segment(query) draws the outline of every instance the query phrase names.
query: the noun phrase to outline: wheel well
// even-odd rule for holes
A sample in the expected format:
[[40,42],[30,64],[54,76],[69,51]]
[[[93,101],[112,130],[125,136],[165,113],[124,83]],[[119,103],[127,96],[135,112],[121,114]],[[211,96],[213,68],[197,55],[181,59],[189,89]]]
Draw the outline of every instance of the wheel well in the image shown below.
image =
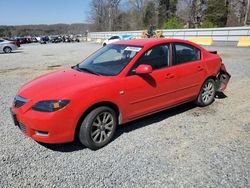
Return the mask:
[[5,46],[3,49],[3,50],[7,48],[10,48],[11,50],[13,49],[9,46]]
[[83,112],[83,113],[77,123],[77,125],[75,131],[75,139],[77,139],[77,135],[79,131],[81,124],[85,117],[93,110],[99,107],[104,106],[109,107],[114,110],[116,114],[118,119],[118,122],[120,125],[121,121],[121,114],[119,109],[117,105],[111,102],[105,101],[107,102],[100,102],[93,105]]
[[215,77],[217,76],[210,76],[206,78],[204,82],[209,79],[213,79],[215,82],[217,78]]
[[207,81],[205,80],[212,79],[215,81],[215,85],[216,91],[219,87],[219,85],[218,78],[215,76],[211,76],[207,77],[204,81],[203,84]]

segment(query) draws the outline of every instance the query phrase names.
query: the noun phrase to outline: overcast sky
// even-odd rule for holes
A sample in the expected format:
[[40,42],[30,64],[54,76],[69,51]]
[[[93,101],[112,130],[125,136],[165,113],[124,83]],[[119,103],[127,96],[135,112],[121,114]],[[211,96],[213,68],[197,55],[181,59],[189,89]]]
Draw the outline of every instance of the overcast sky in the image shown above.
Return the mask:
[[46,24],[67,23],[69,24],[74,23],[88,23],[88,18],[89,6],[90,0],[0,0],[0,25],[15,25],[38,24]]

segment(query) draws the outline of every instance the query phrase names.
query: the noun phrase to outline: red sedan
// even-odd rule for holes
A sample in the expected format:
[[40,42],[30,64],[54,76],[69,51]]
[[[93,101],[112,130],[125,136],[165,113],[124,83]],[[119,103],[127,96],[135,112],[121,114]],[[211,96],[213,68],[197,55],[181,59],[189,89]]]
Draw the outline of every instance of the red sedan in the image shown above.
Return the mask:
[[47,143],[59,143],[72,142],[77,136],[82,144],[92,149],[98,149],[109,143],[115,132],[117,125],[125,123],[193,100],[198,106],[206,106],[213,103],[216,91],[223,92],[230,78],[220,57],[214,52],[210,52],[195,44],[187,41],[174,39],[147,39],[145,40],[137,40],[121,41],[103,47],[83,61],[70,69],[62,70],[39,77],[24,85],[19,91],[11,108],[12,116],[16,125],[27,135],[37,141]]

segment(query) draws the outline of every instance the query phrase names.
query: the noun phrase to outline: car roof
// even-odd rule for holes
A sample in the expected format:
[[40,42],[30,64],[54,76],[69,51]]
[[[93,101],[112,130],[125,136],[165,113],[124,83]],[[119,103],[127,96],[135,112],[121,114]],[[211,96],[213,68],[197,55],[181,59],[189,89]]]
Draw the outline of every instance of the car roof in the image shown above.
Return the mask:
[[116,42],[113,44],[122,44],[126,45],[141,46],[150,46],[164,43],[175,42],[180,42],[188,44],[190,44],[199,48],[201,48],[200,46],[196,44],[186,40],[176,39],[159,38],[152,38],[150,39],[136,39],[121,41]]

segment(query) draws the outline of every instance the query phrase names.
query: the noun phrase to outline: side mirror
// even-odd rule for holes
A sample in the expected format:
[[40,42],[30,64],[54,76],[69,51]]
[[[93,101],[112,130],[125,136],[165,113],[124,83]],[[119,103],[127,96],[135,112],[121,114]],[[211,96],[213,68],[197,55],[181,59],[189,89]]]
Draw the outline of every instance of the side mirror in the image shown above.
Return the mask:
[[140,75],[141,74],[148,74],[152,73],[152,66],[144,64],[139,65],[137,68],[136,67],[135,73]]

